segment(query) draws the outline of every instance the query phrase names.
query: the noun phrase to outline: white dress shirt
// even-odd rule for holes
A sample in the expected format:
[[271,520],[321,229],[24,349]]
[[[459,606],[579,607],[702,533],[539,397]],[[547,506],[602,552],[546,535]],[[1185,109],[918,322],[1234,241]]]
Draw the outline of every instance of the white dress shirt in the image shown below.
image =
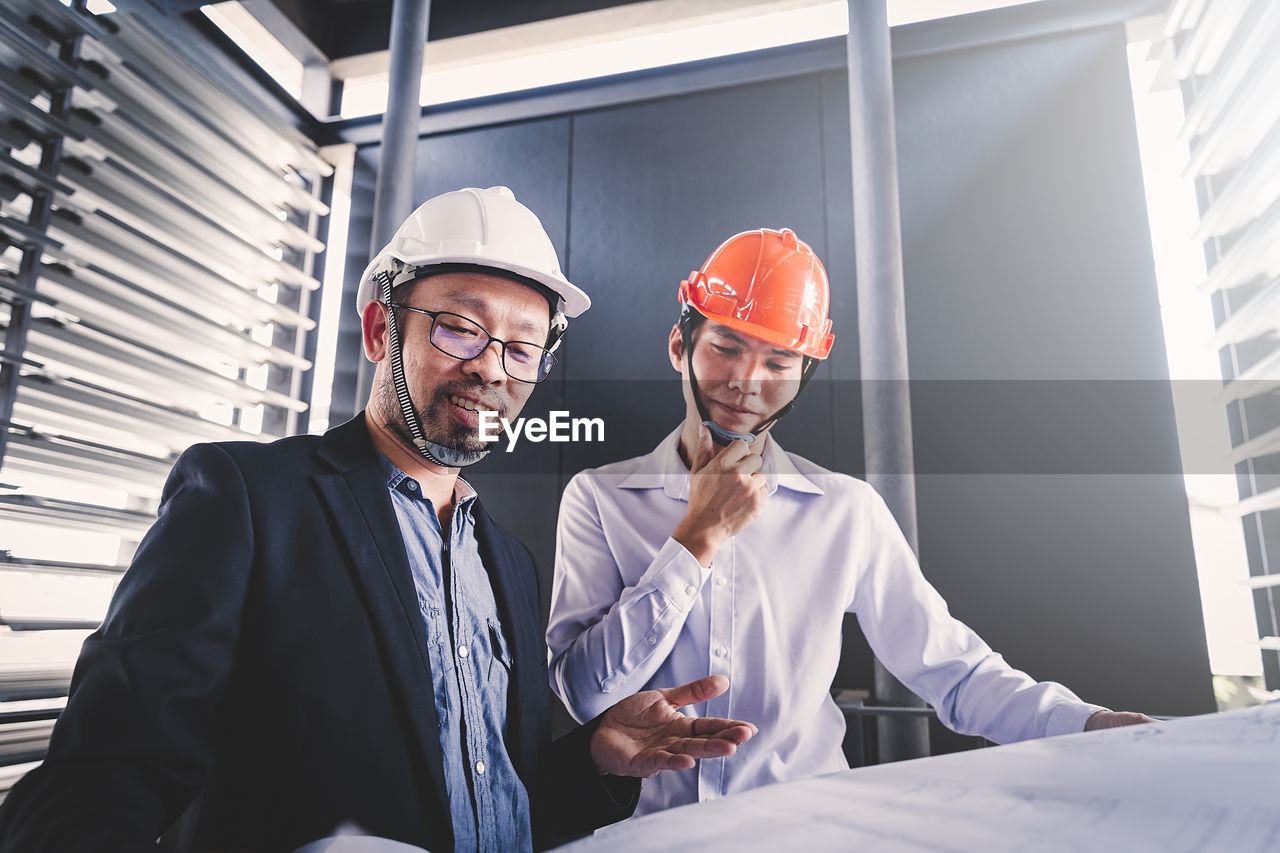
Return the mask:
[[785,452],[769,437],[762,463],[769,495],[760,516],[722,546],[708,569],[670,536],[687,509],[690,475],[678,453],[679,427],[650,454],[580,472],[568,484],[560,506],[553,596],[547,637],[552,688],[579,721],[589,720],[621,699],[643,689],[676,686],[713,672],[729,676],[729,691],[687,713],[752,721],[760,731],[731,757],[701,761],[693,771],[663,773],[645,782],[637,815],[769,784],[848,768],[840,747],[846,723],[829,692],[840,656],[843,614],[853,612],[878,659],[898,678],[927,701],[950,729],[1002,742],[1080,731],[1099,706],[1086,704],[1060,684],[1037,681],[1010,666],[965,625],[951,616],[943,599],[926,579],[883,499],[864,482]]

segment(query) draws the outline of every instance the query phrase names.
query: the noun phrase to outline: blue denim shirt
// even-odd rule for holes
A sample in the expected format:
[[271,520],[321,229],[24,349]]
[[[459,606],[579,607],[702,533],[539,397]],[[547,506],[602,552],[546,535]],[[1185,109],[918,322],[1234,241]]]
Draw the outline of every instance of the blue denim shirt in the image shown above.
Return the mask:
[[461,478],[455,490],[455,505],[447,545],[433,504],[421,494],[420,486],[383,456],[382,463],[411,566],[421,614],[425,626],[456,851],[532,851],[528,795],[506,751],[503,737],[506,723],[508,682],[511,659],[488,576],[479,556],[472,511],[476,494]]

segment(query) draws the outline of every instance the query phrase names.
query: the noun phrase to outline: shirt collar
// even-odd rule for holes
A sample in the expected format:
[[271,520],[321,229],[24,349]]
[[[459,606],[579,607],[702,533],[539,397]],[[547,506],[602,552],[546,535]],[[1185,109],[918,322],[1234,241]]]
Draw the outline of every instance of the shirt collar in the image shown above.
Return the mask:
[[[679,455],[678,448],[683,422],[650,453],[638,458],[634,470],[618,484],[619,488],[638,489],[661,488],[669,498],[688,501],[690,473]],[[767,491],[771,496],[780,486],[793,491],[820,495],[825,493],[819,485],[798,470],[789,455],[784,452],[774,437],[770,436],[763,457],[762,470],[766,475]]]
[[[377,450],[380,465],[385,476],[388,489],[416,499],[424,499],[418,482],[401,470],[388,458]],[[472,486],[459,476],[455,482],[453,493],[455,508],[469,512],[471,503],[478,495]]]

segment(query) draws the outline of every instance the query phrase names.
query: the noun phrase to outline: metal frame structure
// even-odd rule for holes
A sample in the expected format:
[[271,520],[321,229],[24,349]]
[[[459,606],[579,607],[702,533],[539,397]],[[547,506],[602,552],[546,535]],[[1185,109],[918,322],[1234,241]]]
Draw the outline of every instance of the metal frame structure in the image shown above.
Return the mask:
[[[121,540],[116,559],[99,563],[16,556],[0,539],[0,584],[14,578],[100,588],[103,577],[118,578],[153,518],[163,482],[177,454],[194,440],[263,440],[305,430],[318,290],[332,169],[305,133],[266,114],[239,88],[211,75],[163,19],[121,12],[95,17],[81,0],[70,8],[55,0],[8,0],[0,11],[0,311],[5,345],[0,377],[0,523],[48,528],[50,546],[63,535],[107,533]],[[100,612],[44,613],[0,599],[0,631],[24,632],[29,640],[46,632],[93,627]],[[69,661],[44,688],[64,691],[71,671]],[[260,407],[261,429],[246,429],[246,414]],[[0,690],[24,675],[0,671]],[[97,496],[120,494],[118,504]]]

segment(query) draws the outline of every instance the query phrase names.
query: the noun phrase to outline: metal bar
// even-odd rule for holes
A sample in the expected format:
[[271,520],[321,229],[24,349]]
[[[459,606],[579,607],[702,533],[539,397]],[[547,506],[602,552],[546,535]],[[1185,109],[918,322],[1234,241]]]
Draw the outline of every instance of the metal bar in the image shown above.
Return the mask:
[[254,322],[309,326],[311,321],[304,315],[263,299],[234,281],[202,269],[199,265],[99,215],[81,217],[59,213],[50,220],[49,232],[65,246],[65,251],[49,253],[78,265],[95,265],[125,281],[138,281],[154,293],[172,293],[175,304],[199,306],[221,322],[228,325],[249,320]]
[[[84,269],[73,271],[46,265],[41,270],[39,279],[41,301],[51,302],[57,309],[112,332],[120,337],[156,346],[164,345],[192,360],[213,364],[235,361],[243,367],[264,362],[275,363],[306,370],[310,364],[286,350],[257,343],[250,336],[175,305],[143,289],[134,288]],[[0,288],[8,289],[8,285],[0,279]]]
[[[112,46],[130,65],[147,74],[157,76],[167,82],[160,88],[187,91],[206,113],[205,118],[213,127],[242,134],[240,144],[249,151],[269,150],[273,159],[287,163],[295,169],[329,176],[333,168],[317,154],[313,143],[295,128],[268,122],[252,109],[228,96],[227,92],[189,65],[181,50],[172,46],[140,16],[121,16],[116,22],[118,31]],[[159,58],[167,60],[162,69],[156,62]]]
[[1277,277],[1249,297],[1245,303],[1234,310],[1233,315],[1219,325],[1209,343],[1212,348],[1219,349],[1229,344],[1237,344],[1280,328],[1280,277]]
[[16,723],[58,719],[62,712],[62,708],[41,709],[6,711],[0,711],[0,725]]
[[[0,151],[0,172],[12,177],[23,187],[24,191],[32,195],[40,190],[70,191],[69,187],[59,181],[57,177],[43,174],[36,168],[12,158],[8,152]],[[24,186],[23,182],[30,182]]]
[[318,289],[319,283],[296,268],[274,257],[208,218],[200,215],[183,203],[131,178],[128,173],[106,161],[92,165],[76,160],[63,171],[62,178],[71,185],[65,192],[73,205],[87,212],[102,210],[133,228],[153,236],[162,235],[166,241],[187,244],[187,254],[229,278],[252,279],[267,283],[278,282]]
[[[69,663],[66,667],[54,668],[50,666],[14,668],[0,668],[0,701],[26,700],[65,697],[69,689],[73,667]],[[14,764],[33,759],[28,755],[14,756]]]
[[45,362],[79,370],[93,376],[95,384],[129,386],[141,399],[180,400],[218,402],[252,406],[263,403],[301,410],[305,404],[274,391],[260,389],[169,355],[151,351],[134,343],[117,339],[80,324],[65,324],[41,320],[32,325],[30,353]]
[[[31,302],[25,298],[17,297],[13,300],[4,335],[3,361],[0,365],[0,424],[8,424],[12,419],[19,381],[19,365],[25,356],[28,333],[31,323]],[[43,190],[33,194],[28,222],[31,229],[42,237],[46,235],[52,218],[54,192]],[[20,287],[34,291],[39,269],[41,250],[38,244],[24,248],[15,282]],[[38,171],[53,178],[59,171],[63,155],[63,141],[59,136],[43,145]],[[61,121],[70,114],[73,90],[69,87],[54,91],[50,99],[50,114]],[[80,39],[74,38],[59,47],[58,62],[68,67],[76,61]],[[0,426],[0,470],[3,470],[9,439],[9,429]],[[40,55],[48,57],[41,49]]]
[[249,240],[266,240],[268,245],[276,241],[297,248],[306,248],[311,242],[304,231],[281,219],[231,186],[177,154],[113,112],[93,112],[98,124],[86,127],[85,135],[94,145],[68,145],[68,155],[93,160],[111,159],[127,166],[131,172],[159,185],[178,198],[199,198],[203,207],[227,227],[238,225],[244,230],[240,233]]
[[32,425],[44,431],[56,431],[88,437],[100,436],[98,442],[126,446],[142,443],[165,446],[171,451],[182,450],[194,441],[253,440],[252,436],[231,427],[205,420],[195,415],[103,391],[94,391],[66,380],[23,374],[15,411],[15,421]]
[[[413,211],[413,180],[418,140],[418,126],[421,116],[420,93],[430,10],[430,0],[394,0],[390,33],[390,58],[388,104],[384,122],[374,204],[370,257],[388,243],[401,223]],[[362,408],[372,386],[373,364],[361,357],[358,372],[355,409]]]
[[1280,425],[1245,441],[1233,448],[1228,458],[1229,462],[1234,465],[1249,459],[1272,454],[1280,453]]
[[6,556],[6,552],[0,551],[0,572],[20,572],[43,573],[68,576],[87,575],[103,575],[117,577],[125,572],[128,566],[31,559]]
[[155,88],[124,65],[104,46],[89,41],[85,48],[86,56],[108,67],[110,72],[98,88],[119,105],[116,110],[141,126],[164,126],[176,148],[200,151],[219,164],[219,172],[241,191],[265,206],[276,205],[306,210],[316,203],[301,188],[287,180],[283,169],[245,151],[171,100],[172,96]]
[[[852,151],[854,229],[866,479],[886,501],[913,550],[918,550],[906,335],[904,285],[890,41],[885,0],[850,1],[847,45]],[[925,720],[893,719],[878,726],[879,753],[882,763],[929,755],[928,729]],[[877,658],[875,665],[875,697],[887,706],[922,707],[924,703],[894,677]]]
[[0,520],[28,523],[48,522],[55,527],[104,532],[140,538],[155,521],[155,513],[149,513],[107,508],[94,505],[29,495],[10,495],[0,494]]

